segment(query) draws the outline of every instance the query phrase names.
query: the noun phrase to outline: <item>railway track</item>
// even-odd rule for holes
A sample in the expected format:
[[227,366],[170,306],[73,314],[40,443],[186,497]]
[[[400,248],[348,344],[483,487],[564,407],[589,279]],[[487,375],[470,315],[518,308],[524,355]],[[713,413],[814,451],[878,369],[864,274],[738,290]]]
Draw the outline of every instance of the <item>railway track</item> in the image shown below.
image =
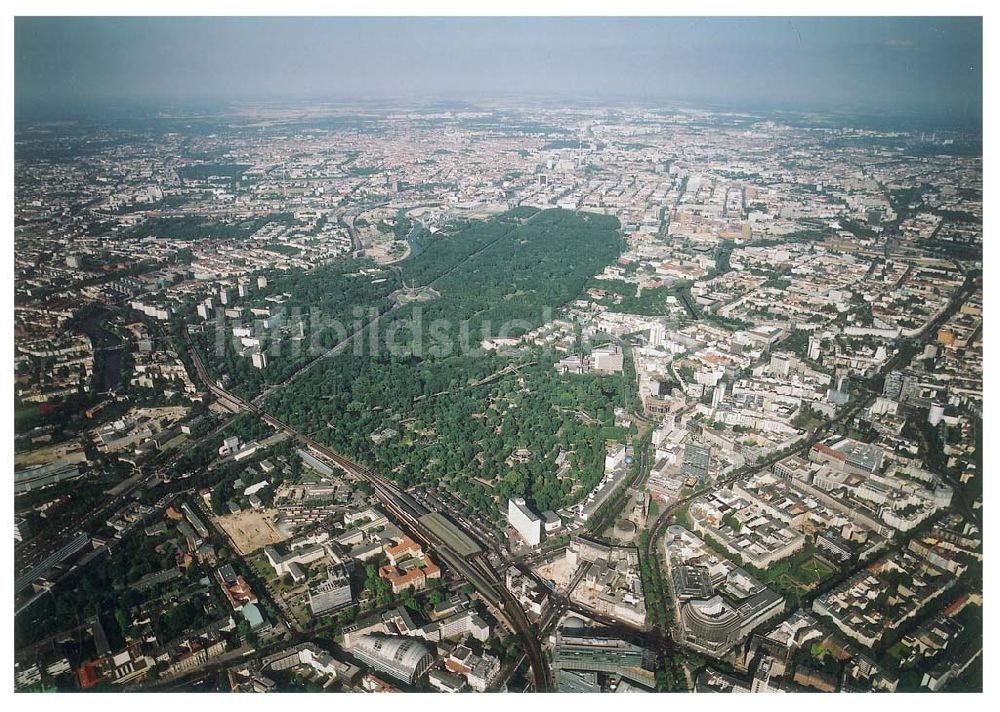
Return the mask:
[[[552,691],[551,675],[539,642],[522,608],[484,557],[477,555],[467,558],[462,556],[423,525],[419,519],[429,512],[425,507],[390,481],[296,430],[256,405],[228,391],[212,381],[185,327],[183,333],[199,378],[214,396],[228,400],[241,411],[253,414],[278,431],[284,432],[315,453],[329,460],[349,474],[369,483],[380,503],[420,541],[437,552],[453,571],[469,581],[483,597],[503,613],[509,626],[520,639],[532,670],[535,690],[539,692]],[[451,522],[474,541],[475,537],[467,533],[457,523]]]

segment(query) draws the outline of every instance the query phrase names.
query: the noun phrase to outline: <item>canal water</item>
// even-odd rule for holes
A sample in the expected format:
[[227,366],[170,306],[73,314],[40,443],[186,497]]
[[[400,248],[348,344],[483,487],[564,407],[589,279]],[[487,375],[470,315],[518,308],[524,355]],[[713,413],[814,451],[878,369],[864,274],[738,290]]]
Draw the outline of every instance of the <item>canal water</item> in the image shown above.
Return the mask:
[[411,229],[406,238],[410,248],[410,252],[407,258],[408,259],[419,254],[423,249],[418,239],[423,230],[421,223],[415,221]]

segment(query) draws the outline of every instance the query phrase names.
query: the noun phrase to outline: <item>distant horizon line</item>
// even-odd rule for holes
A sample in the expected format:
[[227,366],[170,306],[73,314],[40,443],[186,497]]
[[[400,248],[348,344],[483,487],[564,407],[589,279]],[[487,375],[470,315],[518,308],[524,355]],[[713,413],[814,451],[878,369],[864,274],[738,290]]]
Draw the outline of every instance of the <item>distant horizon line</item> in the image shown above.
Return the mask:
[[[931,111],[924,107],[862,107],[781,102],[748,102],[631,95],[579,96],[574,97],[548,94],[458,96],[446,94],[421,96],[395,95],[330,94],[325,96],[263,97],[238,96],[219,98],[190,97],[173,99],[155,98],[125,98],[61,101],[15,100],[14,117],[16,122],[77,121],[135,119],[208,118],[256,109],[263,111],[298,110],[312,108],[347,114],[359,110],[387,113],[405,111],[424,113],[451,112],[495,112],[524,110],[569,111],[589,110],[625,111],[646,110],[656,112],[684,111],[742,115],[753,117],[823,118],[885,123],[900,121],[900,130],[929,129],[936,123],[940,129],[982,134],[983,115],[957,114],[947,109]],[[921,126],[903,126],[915,122]]]

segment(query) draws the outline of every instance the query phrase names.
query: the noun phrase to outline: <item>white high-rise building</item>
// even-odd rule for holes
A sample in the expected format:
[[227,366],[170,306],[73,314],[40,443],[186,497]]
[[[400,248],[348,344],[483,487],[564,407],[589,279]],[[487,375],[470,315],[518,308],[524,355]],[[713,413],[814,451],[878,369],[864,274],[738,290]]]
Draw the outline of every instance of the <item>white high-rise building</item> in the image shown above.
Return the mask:
[[666,342],[666,329],[664,325],[659,323],[657,323],[651,326],[649,334],[649,340],[651,346],[660,347]]
[[621,465],[625,460],[628,454],[626,444],[620,443],[608,450],[605,459],[605,472],[609,472]]
[[675,426],[676,418],[674,414],[666,414],[659,426],[653,431],[652,438],[652,443],[654,447],[658,447],[666,440],[667,436],[671,433]]
[[819,359],[821,351],[821,340],[816,337],[809,337],[808,354],[808,358],[816,362]]
[[542,519],[528,508],[523,498],[518,497],[508,500],[508,524],[514,528],[525,542],[531,546],[538,546],[541,540]]
[[785,354],[772,354],[770,361],[770,368],[772,372],[783,377],[787,377],[789,373],[791,365],[791,359]]

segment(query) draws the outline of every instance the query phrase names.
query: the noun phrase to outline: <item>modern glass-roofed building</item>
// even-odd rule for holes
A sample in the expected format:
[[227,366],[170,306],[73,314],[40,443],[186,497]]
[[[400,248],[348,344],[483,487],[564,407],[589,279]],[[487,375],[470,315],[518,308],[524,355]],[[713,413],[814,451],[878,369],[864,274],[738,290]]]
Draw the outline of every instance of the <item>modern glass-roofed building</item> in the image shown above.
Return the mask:
[[644,684],[652,684],[652,674],[642,668],[648,653],[644,649],[621,639],[593,634],[579,618],[571,616],[567,618],[557,636],[555,645],[552,651],[552,667],[559,675],[563,670],[583,674],[580,679],[559,677],[561,690],[564,682],[571,687],[589,679],[588,673],[605,673],[625,676]]
[[683,456],[682,469],[683,475],[687,477],[693,477],[702,483],[707,482],[710,465],[710,448],[694,443],[688,443],[685,447]]
[[615,673],[620,673],[627,668],[642,666],[644,650],[623,640],[611,638],[591,637],[584,634],[569,634],[561,633],[553,650],[553,668],[562,669]]
[[588,627],[587,623],[575,616],[570,616],[565,619],[556,637],[556,642],[551,652],[552,667],[559,691],[575,692],[600,691],[598,674],[624,677],[638,684],[651,689],[655,686],[654,661],[650,651],[621,639],[605,635]]
[[434,658],[429,649],[416,639],[401,637],[371,634],[360,636],[352,652],[354,657],[373,668],[409,684],[428,670],[434,662]]

